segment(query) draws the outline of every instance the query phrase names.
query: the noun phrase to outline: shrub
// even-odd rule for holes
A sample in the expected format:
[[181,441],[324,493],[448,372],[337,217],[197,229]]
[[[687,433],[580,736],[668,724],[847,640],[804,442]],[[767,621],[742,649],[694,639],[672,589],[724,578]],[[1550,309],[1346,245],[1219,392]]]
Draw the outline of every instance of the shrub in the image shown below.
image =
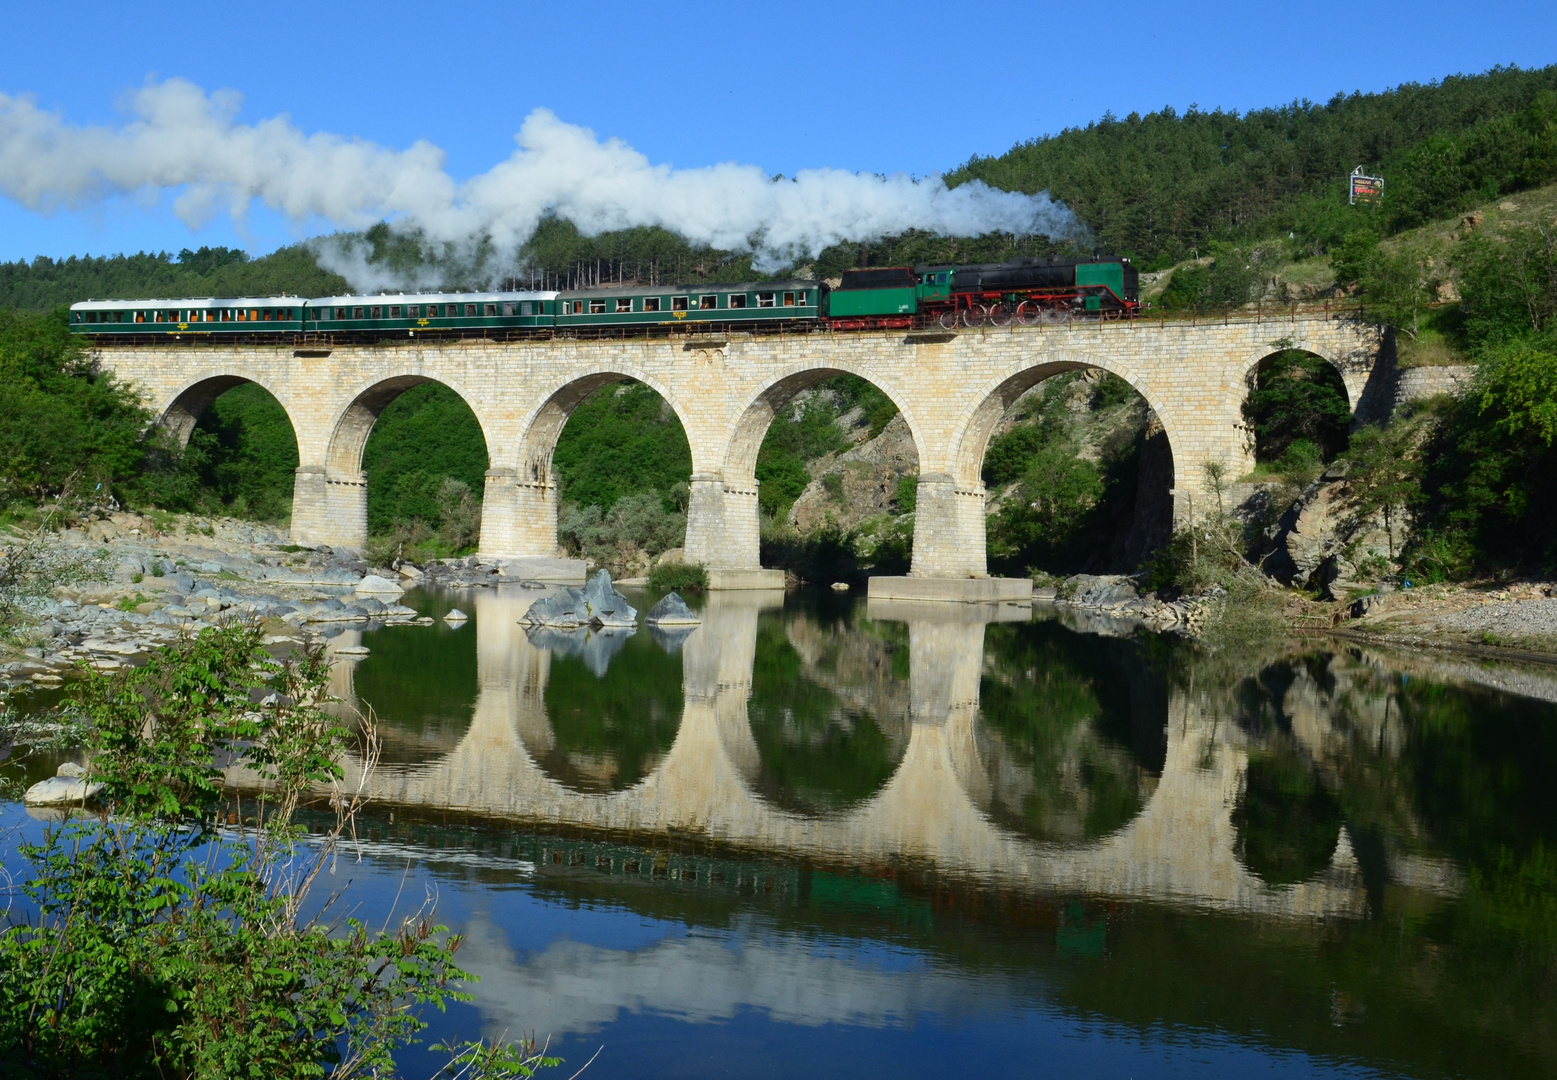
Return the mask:
[[706,591],[708,587],[708,573],[702,563],[661,562],[652,569],[647,580],[647,589],[657,592],[665,592],[676,591],[681,593]]

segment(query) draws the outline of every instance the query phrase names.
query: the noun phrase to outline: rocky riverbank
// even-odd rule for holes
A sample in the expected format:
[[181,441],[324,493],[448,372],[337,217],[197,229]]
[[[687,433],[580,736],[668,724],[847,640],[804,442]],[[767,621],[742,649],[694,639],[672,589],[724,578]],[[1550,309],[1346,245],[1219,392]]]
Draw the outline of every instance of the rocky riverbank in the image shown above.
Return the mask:
[[371,567],[353,550],[292,545],[281,529],[239,520],[120,513],[62,532],[58,542],[73,550],[105,552],[109,580],[57,591],[54,597],[26,606],[20,647],[0,656],[0,681],[56,686],[79,664],[110,671],[207,624],[236,617],[262,620],[273,643],[318,641],[348,628],[365,629],[388,623],[430,622],[399,601],[405,589],[418,584],[454,587],[481,587],[509,583],[544,589],[550,581],[582,580],[582,566],[563,559],[485,562],[475,557]]

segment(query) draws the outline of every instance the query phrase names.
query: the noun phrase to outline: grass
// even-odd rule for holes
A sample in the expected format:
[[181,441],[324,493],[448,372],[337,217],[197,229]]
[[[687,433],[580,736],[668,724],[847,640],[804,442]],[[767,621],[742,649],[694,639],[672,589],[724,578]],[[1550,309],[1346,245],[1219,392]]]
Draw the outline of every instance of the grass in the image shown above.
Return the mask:
[[131,596],[126,596],[121,598],[116,605],[117,610],[125,612],[133,612],[140,605],[150,602],[154,599],[138,592]]
[[653,591],[702,592],[708,588],[708,575],[705,567],[701,563],[662,562],[653,568],[647,579],[647,587]]

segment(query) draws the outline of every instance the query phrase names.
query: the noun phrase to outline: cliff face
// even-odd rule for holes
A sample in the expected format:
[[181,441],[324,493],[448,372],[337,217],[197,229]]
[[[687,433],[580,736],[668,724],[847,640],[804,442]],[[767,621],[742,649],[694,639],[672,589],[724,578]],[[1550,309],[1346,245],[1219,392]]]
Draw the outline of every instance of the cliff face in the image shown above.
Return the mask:
[[873,517],[904,511],[898,500],[900,480],[918,475],[918,460],[912,436],[901,415],[894,417],[874,440],[868,437],[868,428],[847,426],[848,414],[839,423],[861,440],[845,451],[825,455],[808,464],[812,480],[790,510],[788,523],[804,535],[833,523],[848,532]]

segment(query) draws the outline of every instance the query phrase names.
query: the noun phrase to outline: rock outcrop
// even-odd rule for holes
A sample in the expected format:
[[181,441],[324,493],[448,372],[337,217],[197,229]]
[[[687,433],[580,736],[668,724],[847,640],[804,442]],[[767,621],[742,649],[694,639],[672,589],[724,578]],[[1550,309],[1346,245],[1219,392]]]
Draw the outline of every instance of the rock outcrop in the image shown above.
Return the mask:
[[668,626],[688,626],[700,624],[701,618],[691,610],[678,593],[673,591],[665,596],[652,607],[646,617],[646,623],[651,626],[659,625]]
[[637,611],[615,588],[608,571],[600,570],[583,589],[567,588],[541,599],[531,606],[521,621],[524,625],[560,628],[599,627],[636,628]]

